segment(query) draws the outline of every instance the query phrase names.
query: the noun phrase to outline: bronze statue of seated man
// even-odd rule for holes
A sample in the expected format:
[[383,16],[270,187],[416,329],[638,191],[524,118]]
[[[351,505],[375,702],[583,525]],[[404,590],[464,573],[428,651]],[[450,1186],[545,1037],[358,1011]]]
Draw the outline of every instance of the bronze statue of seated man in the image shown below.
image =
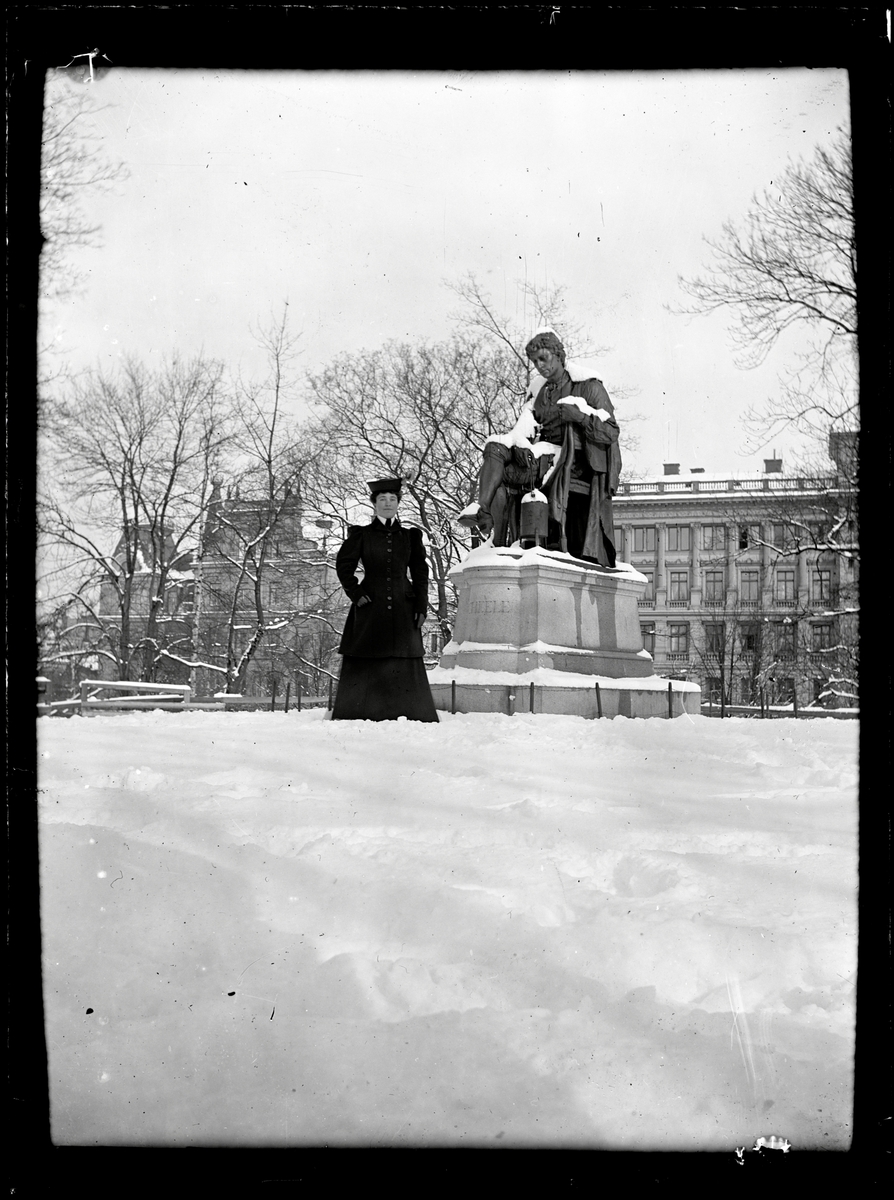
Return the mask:
[[522,493],[538,490],[545,495],[549,515],[546,547],[607,567],[615,567],[612,497],[617,489],[621,465],[619,431],[611,402],[603,384],[583,367],[567,360],[563,345],[552,330],[537,332],[524,349],[540,378],[532,378],[521,416],[512,432],[487,439],[480,473],[478,502],[460,513],[459,522],[486,537],[492,536],[495,547],[509,545],[519,536],[518,508]]

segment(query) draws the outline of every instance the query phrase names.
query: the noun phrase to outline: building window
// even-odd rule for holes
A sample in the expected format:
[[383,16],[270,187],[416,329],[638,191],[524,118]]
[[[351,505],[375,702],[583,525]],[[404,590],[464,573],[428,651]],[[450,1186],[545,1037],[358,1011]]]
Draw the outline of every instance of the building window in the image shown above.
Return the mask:
[[641,623],[640,627],[643,644],[643,648],[650,653],[654,655],[655,649],[655,622]]
[[795,688],[794,679],[791,677],[783,677],[777,681],[776,692],[776,697],[777,703],[788,704],[792,703],[794,698]]
[[707,550],[722,551],[726,549],[726,527],[722,525],[705,525],[703,528],[703,549]]
[[776,582],[775,597],[777,601],[794,603],[796,596],[796,570],[785,568],[776,571]]
[[759,571],[741,571],[740,599],[744,604],[755,605],[759,600]]
[[811,680],[812,690],[812,704],[820,704],[823,699],[823,693],[825,689],[825,680],[821,678],[815,678]]
[[812,599],[814,604],[828,604],[832,602],[831,581],[831,570],[822,568],[813,570],[812,577]]
[[705,571],[705,580],[704,603],[714,605],[724,603],[725,588],[724,572],[720,570]]
[[794,541],[793,534],[790,526],[785,523],[776,522],[771,525],[771,545],[777,549],[788,549],[792,548]]
[[667,532],[667,551],[689,551],[690,547],[690,527],[687,525],[673,525],[668,527]]
[[672,602],[687,602],[689,599],[689,576],[687,571],[670,571],[670,589],[669,600]]
[[739,526],[738,533],[738,548],[742,550],[750,548],[759,544],[760,540],[760,525],[753,524]]
[[668,646],[670,654],[683,655],[688,655],[689,649],[689,625],[686,623],[673,623],[668,625]]
[[654,602],[654,572],[650,571],[644,571],[640,573],[646,578],[646,588],[642,600],[648,602]]
[[634,527],[634,551],[639,553],[650,552],[654,553],[656,548],[656,530],[654,526],[648,527]]
[[714,676],[708,676],[705,681],[705,689],[710,702],[717,704],[721,703],[721,678]]
[[792,622],[779,622],[775,627],[776,647],[777,657],[781,659],[790,659],[794,657],[796,646],[796,625]]
[[717,656],[722,655],[724,650],[724,639],[725,627],[723,623],[706,623],[704,627],[705,635],[705,649],[707,654]]
[[757,652],[759,648],[760,634],[760,626],[755,623],[743,624],[740,628],[740,643],[743,654],[753,654]]
[[833,643],[833,626],[831,622],[825,622],[821,623],[814,623],[811,627],[811,649],[815,651],[828,649],[832,647]]
[[751,680],[743,679],[740,684],[740,702],[744,705],[748,705],[752,703],[753,697],[753,686]]

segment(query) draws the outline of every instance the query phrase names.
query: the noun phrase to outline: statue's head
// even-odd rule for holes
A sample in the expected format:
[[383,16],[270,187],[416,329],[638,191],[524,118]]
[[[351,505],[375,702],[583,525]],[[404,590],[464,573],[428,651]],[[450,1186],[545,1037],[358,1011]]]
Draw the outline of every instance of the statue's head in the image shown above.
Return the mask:
[[558,357],[564,367],[566,358],[564,347],[556,334],[551,329],[536,333],[525,346],[525,355],[531,359],[537,350],[546,349]]

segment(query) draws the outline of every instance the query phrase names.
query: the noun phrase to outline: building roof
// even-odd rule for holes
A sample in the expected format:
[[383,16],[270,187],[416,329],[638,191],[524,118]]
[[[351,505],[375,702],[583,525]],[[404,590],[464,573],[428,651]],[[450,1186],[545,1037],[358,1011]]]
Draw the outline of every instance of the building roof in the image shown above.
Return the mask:
[[840,485],[835,475],[813,476],[769,472],[757,475],[753,472],[734,472],[714,473],[682,470],[678,473],[627,480],[622,476],[616,498],[623,500],[626,496],[649,495],[662,495],[743,494],[816,492],[834,490]]

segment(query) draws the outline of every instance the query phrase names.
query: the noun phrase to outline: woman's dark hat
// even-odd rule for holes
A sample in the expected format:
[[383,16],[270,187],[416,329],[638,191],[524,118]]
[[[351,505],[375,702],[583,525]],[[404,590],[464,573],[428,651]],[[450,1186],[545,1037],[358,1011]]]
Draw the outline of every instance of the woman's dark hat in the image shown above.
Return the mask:
[[400,497],[401,491],[402,479],[382,479],[374,481],[368,481],[367,485],[372,498],[382,493],[392,493]]

